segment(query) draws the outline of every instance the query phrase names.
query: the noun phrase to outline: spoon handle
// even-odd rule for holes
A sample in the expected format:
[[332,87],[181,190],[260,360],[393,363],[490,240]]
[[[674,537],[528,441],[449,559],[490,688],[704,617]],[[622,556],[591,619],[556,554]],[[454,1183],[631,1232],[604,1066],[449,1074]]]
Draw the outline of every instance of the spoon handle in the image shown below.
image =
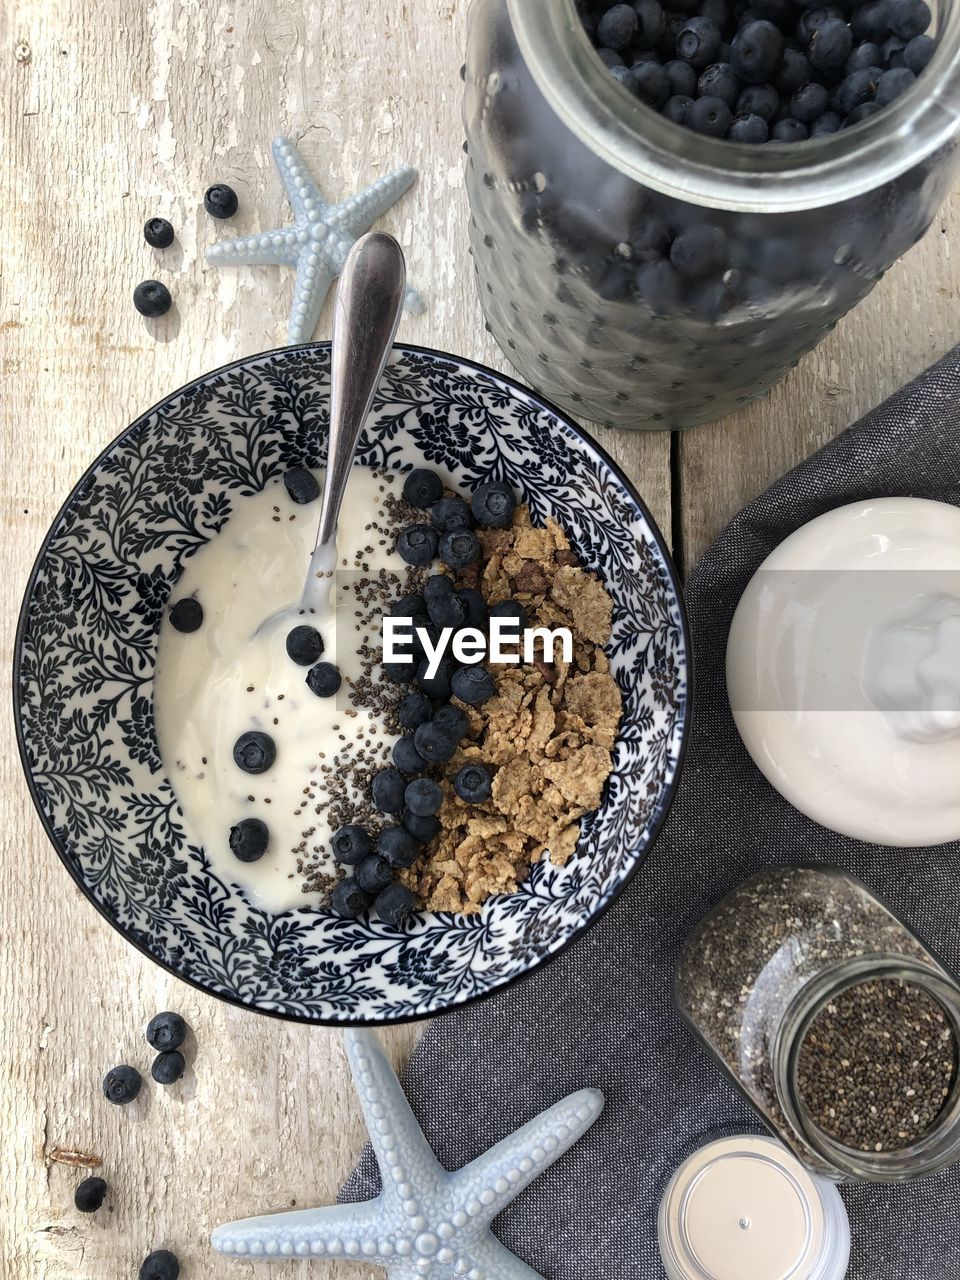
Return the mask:
[[331,390],[328,456],[316,551],[335,540],[338,517],[360,433],[387,360],[398,326],[404,298],[406,274],[403,253],[395,238],[383,233],[369,233],[358,240],[350,252],[341,274],[336,295],[331,358]]

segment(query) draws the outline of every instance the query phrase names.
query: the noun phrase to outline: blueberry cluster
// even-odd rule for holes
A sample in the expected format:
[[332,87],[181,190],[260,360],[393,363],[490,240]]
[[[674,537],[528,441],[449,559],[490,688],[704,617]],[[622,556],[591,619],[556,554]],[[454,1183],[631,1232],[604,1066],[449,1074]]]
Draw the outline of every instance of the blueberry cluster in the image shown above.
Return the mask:
[[[399,820],[373,840],[361,825],[347,825],[333,835],[334,856],[354,872],[338,884],[332,895],[332,908],[343,917],[357,917],[373,906],[382,920],[397,927],[413,913],[414,894],[393,880],[394,871],[412,866],[422,847],[438,834],[443,792],[436,779],[423,775],[450,762],[469,726],[464,712],[450,701],[452,696],[468,706],[481,706],[497,693],[492,673],[479,665],[460,665],[445,656],[432,676],[420,631],[435,645],[443,629],[484,631],[491,616],[516,618],[522,630],[527,620],[522,604],[509,600],[489,608],[480,592],[472,588],[457,590],[452,579],[442,573],[428,576],[421,593],[404,596],[391,610],[391,616],[405,620],[414,631],[410,661],[384,664],[384,674],[392,683],[415,685],[398,706],[398,722],[404,732],[393,748],[393,765],[379,772],[371,782],[374,808]],[[402,493],[407,503],[430,514],[430,523],[418,523],[401,530],[396,547],[403,560],[418,567],[428,567],[439,554],[450,570],[466,569],[478,562],[482,548],[474,530],[477,524],[496,529],[510,525],[518,502],[510,486],[500,482],[484,483],[473,492],[469,504],[460,497],[444,497],[442,480],[433,471],[418,468],[407,475]],[[491,795],[492,777],[484,765],[470,764],[459,770],[453,780],[454,791],[466,803],[481,803]]]
[[932,57],[936,42],[926,33],[932,18],[926,0],[844,0],[832,5],[816,0],[670,0],[667,8],[658,0],[636,0],[632,3],[584,2],[579,4],[582,22],[612,76],[636,97],[674,122],[705,135],[743,143],[796,142],[825,135],[856,124],[884,108],[912,85]]

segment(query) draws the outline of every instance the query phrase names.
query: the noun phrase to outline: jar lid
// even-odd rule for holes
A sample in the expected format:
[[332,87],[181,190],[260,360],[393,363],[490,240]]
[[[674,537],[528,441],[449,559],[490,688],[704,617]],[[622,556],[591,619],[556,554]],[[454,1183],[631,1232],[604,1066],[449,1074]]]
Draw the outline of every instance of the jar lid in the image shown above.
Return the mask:
[[[660,1249],[669,1280],[784,1280],[842,1280],[849,1256],[849,1231],[836,1189],[811,1176],[781,1144],[768,1137],[737,1136],[714,1142],[695,1153],[675,1172],[661,1203],[659,1221]],[[836,1197],[825,1204],[823,1190]]]

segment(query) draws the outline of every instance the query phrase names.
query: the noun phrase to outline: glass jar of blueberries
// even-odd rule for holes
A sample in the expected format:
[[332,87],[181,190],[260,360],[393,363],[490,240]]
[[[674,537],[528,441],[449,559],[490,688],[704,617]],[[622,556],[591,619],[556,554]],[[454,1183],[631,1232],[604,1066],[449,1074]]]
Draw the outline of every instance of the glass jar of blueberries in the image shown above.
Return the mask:
[[469,16],[464,101],[471,245],[487,325],[521,375],[573,412],[613,426],[655,429],[686,427],[719,418],[769,390],[872,287],[888,267],[924,234],[953,179],[960,114],[960,15],[954,0],[931,12],[925,0],[646,0],[473,0]]

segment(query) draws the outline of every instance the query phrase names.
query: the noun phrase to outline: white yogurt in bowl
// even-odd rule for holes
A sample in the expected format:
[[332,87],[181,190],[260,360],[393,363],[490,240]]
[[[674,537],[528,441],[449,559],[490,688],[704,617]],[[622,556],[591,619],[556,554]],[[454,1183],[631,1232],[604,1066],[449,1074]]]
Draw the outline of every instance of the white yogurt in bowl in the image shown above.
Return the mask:
[[960,509],[948,504],[910,498],[886,498],[851,504],[814,519],[791,535],[766,559],[745,590],[732,623],[727,650],[727,686],[734,718],[748,751],[769,781],[797,808],[830,829],[863,840],[903,846],[931,845],[960,839]]
[[[253,904],[273,912],[322,903],[336,876],[329,836],[366,804],[370,775],[386,764],[396,737],[386,727],[382,700],[401,696],[381,679],[370,654],[379,647],[382,611],[410,589],[417,574],[394,552],[395,524],[388,509],[399,491],[397,475],[355,466],[349,480],[337,533],[336,613],[303,619],[319,629],[325,646],[321,660],[338,666],[344,683],[336,696],[319,698],[306,686],[307,669],[287,656],[285,627],[256,631],[269,613],[299,598],[316,535],[320,501],[298,506],[278,480],[239,503],[224,528],[188,561],[171,599],[196,598],[203,610],[203,624],[195,631],[183,634],[165,617],[161,626],[154,692],[154,708],[161,756],[192,836],[202,845],[216,873],[243,887]],[[233,760],[233,746],[248,730],[268,733],[276,747],[276,762],[263,774],[245,773]],[[255,862],[240,862],[229,849],[229,830],[244,818],[259,818],[271,832],[267,852]]]

